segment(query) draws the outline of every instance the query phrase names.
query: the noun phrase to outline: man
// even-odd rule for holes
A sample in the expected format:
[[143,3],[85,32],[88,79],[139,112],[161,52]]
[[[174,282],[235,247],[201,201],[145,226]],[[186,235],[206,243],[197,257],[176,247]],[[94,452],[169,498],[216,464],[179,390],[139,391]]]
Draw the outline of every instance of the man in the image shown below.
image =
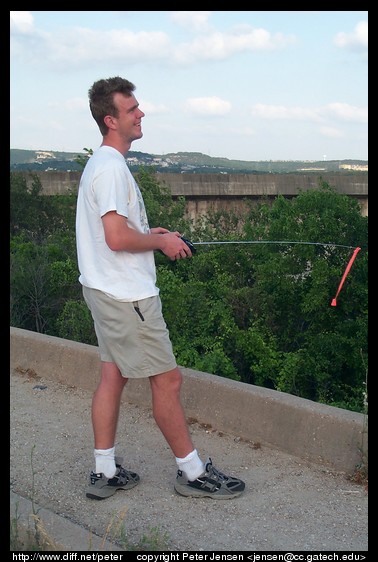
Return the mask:
[[152,396],[153,416],[175,457],[178,469],[174,488],[180,495],[224,499],[240,496],[246,485],[239,479],[224,475],[213,466],[210,458],[203,464],[192,441],[180,397],[182,376],[174,357],[168,331],[162,313],[159,291],[156,285],[154,250],[160,250],[171,260],[186,259],[193,254],[178,232],[172,232],[162,227],[150,228],[141,193],[126,164],[125,157],[133,141],[142,138],[141,120],[144,116],[134,95],[135,85],[119,76],[96,81],[89,90],[90,109],[103,137],[102,144],[89,159],[82,174],[78,193],[76,225],[78,263],[84,298],[92,314],[101,357],[101,377],[92,402],[92,422],[94,437],[95,470],[91,472],[86,497],[101,500],[112,495],[119,489],[127,490],[137,485],[140,479],[138,474],[124,468],[115,454],[115,441],[122,391],[129,378],[149,378]]

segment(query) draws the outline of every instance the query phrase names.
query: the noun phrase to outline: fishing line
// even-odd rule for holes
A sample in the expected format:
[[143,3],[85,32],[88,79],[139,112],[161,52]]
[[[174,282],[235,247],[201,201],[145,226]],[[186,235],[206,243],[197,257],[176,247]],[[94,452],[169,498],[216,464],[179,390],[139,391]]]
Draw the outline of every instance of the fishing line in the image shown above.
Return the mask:
[[328,246],[348,248],[354,248],[354,246],[343,245],[331,243],[310,242],[300,241],[277,241],[255,240],[240,240],[236,241],[215,241],[195,242],[191,242],[191,244],[196,245],[209,245],[232,244],[302,244],[315,245]]
[[353,253],[346,267],[335,295],[331,302],[331,306],[337,306],[337,298],[356,257],[361,248],[352,246],[332,243],[309,242],[303,241],[276,241],[254,240],[221,241],[215,241],[192,242],[182,237],[183,241],[189,246],[191,250],[195,252],[196,250],[195,246],[200,245],[217,245],[240,244],[269,244],[292,245],[296,244],[309,245],[318,245],[328,247],[336,247],[354,249]]

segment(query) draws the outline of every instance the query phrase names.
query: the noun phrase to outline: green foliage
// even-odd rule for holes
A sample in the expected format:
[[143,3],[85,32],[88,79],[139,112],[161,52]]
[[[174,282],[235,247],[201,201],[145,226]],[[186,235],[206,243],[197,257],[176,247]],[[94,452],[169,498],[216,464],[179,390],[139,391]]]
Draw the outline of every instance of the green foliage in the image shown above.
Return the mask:
[[64,304],[57,320],[57,336],[62,338],[80,342],[84,342],[90,345],[98,345],[97,339],[94,328],[92,316],[86,304],[83,300],[67,300]]
[[[359,408],[362,412],[363,383],[365,374],[361,355],[367,358],[367,218],[361,216],[357,201],[338,194],[327,185],[322,183],[317,191],[303,192],[291,201],[279,197],[272,206],[252,210],[246,225],[247,236],[252,232],[269,240],[314,241],[335,245],[330,246],[300,245],[261,246],[256,254],[255,283],[259,289],[263,305],[260,311],[260,318],[265,320],[276,339],[278,347],[282,352],[282,366],[273,378],[274,388],[317,401],[331,404],[350,403],[355,408],[359,397]],[[357,245],[362,248],[339,297],[336,308],[330,305],[351,255]],[[351,247],[346,248],[334,246],[338,244]]]
[[141,190],[143,197],[149,221],[150,227],[155,227],[160,226],[172,230],[177,230],[183,233],[189,228],[190,222],[184,219],[185,207],[185,199],[180,196],[177,200],[173,200],[169,187],[164,184],[160,184],[157,178],[157,174],[154,168],[141,167],[135,175],[135,178]]
[[10,190],[10,231],[11,237],[21,232],[32,234],[35,238],[39,239],[44,213],[45,201],[40,198],[42,187],[38,177],[34,177],[30,188],[28,188],[26,178],[20,174],[11,173]]
[[93,149],[83,148],[83,149],[85,152],[85,154],[81,154],[77,155],[74,161],[82,167],[83,170],[88,160],[93,153]]
[[56,322],[60,310],[66,299],[78,294],[80,289],[77,283],[77,264],[53,243],[37,244],[32,241],[27,241],[21,236],[11,239],[10,260],[10,319],[11,325],[34,331],[55,335]]
[[[246,212],[213,211],[193,225],[185,215],[185,200],[173,200],[168,187],[159,184],[158,175],[153,169],[140,168],[136,178],[143,194],[151,226],[160,226],[179,231],[192,240],[247,241],[253,243],[199,246],[193,259],[173,262],[156,252],[157,276],[165,316],[178,364],[242,382],[270,388],[319,402],[366,413],[366,388],[368,293],[367,217],[362,217],[356,200],[340,194],[320,179],[318,189],[303,191],[293,199],[278,197],[272,202],[251,203]],[[29,189],[23,177],[11,174],[11,243],[10,247],[11,325],[95,345],[97,342],[90,314],[84,302],[78,280],[74,227],[76,195],[42,196],[38,178],[34,178]],[[338,297],[336,308],[331,305],[351,254],[357,246],[361,248]]]
[[73,234],[73,230],[75,221],[75,211],[76,195],[72,194],[47,196],[42,194],[42,187],[39,178],[36,174],[30,174],[31,182],[29,186],[26,177],[16,172],[12,172],[10,179],[10,233],[11,237],[22,234],[24,238],[32,240],[39,244],[46,240],[49,235],[58,231]]
[[[170,333],[175,353],[178,361],[181,365],[238,380],[241,380],[227,353],[233,339],[235,330],[235,323],[229,306],[225,305],[224,298],[229,281],[228,276],[222,272],[220,268],[215,265],[216,271],[212,268],[211,276],[206,279],[196,277],[196,264],[192,262],[193,267],[189,273],[185,271],[185,262],[181,261],[174,264],[171,268],[167,265],[158,267],[158,285],[160,286],[165,318],[170,329]],[[203,261],[206,257],[200,255],[199,259]]]

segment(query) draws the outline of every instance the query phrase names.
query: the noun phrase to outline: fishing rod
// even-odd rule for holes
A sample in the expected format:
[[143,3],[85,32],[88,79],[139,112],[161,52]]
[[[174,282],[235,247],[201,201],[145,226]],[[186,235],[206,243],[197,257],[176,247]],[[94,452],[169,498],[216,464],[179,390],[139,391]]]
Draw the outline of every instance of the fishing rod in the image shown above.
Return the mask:
[[[182,237],[181,237],[184,242],[190,247],[190,245],[194,246],[199,245],[211,245],[234,244],[296,244],[301,244],[316,245],[337,247],[350,248],[354,248],[353,246],[343,245],[332,243],[309,242],[301,241],[277,241],[255,240],[248,240],[226,241],[210,241],[192,242]],[[196,248],[193,249],[196,251]]]
[[212,240],[214,241],[193,242],[183,237],[181,238],[191,250],[192,254],[195,254],[197,250],[195,246],[204,245],[213,245],[244,244],[265,244],[288,245],[302,244],[303,245],[318,245],[328,247],[340,247],[354,250],[352,255],[346,267],[335,295],[331,302],[331,306],[337,306],[337,298],[348,274],[357,255],[361,248],[352,246],[332,243],[309,242],[303,241],[277,241],[255,240],[218,241]]

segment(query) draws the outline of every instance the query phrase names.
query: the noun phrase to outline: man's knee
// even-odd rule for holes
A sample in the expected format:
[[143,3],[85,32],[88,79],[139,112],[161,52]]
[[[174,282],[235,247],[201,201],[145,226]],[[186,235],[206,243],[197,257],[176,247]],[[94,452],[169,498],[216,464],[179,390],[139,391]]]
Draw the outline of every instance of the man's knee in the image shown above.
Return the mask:
[[153,390],[157,392],[161,391],[166,392],[179,392],[181,388],[183,379],[182,374],[178,367],[172,370],[155,376],[150,378],[150,382]]

